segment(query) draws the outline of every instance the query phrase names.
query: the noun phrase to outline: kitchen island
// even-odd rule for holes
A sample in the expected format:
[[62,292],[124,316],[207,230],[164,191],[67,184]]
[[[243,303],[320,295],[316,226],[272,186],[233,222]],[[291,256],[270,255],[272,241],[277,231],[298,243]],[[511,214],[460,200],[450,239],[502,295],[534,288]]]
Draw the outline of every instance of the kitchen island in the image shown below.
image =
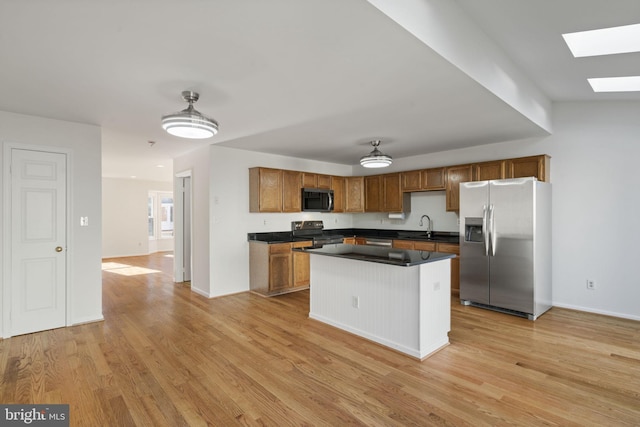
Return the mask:
[[450,259],[456,255],[443,253],[343,244],[338,244],[316,249],[304,249],[310,255],[310,272],[311,276],[309,317],[336,327],[422,360],[449,343],[448,334],[450,327]]

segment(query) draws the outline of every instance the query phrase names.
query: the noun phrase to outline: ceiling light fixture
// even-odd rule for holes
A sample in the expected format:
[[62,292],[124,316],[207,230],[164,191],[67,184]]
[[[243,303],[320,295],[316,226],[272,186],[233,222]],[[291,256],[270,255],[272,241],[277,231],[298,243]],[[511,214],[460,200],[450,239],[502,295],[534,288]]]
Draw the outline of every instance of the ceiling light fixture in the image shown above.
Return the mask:
[[179,112],[162,116],[162,126],[169,134],[183,138],[198,139],[210,138],[218,132],[218,123],[214,120],[204,116],[201,113],[194,109],[193,105],[199,98],[199,94],[191,91],[182,91],[182,98],[190,104],[187,108]]
[[381,141],[379,140],[375,140],[370,142],[374,148],[372,152],[367,155],[362,157],[360,161],[361,166],[368,168],[377,168],[388,167],[392,162],[392,157],[381,152],[378,148]]

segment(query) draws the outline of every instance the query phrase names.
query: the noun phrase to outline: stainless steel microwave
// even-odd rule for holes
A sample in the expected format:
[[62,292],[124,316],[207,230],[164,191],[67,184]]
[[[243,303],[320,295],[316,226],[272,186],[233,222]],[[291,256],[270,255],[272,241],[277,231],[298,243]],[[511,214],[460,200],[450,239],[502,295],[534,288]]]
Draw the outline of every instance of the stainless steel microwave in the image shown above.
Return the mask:
[[312,188],[302,188],[302,211],[323,212],[331,212],[334,208],[333,198],[334,194],[333,190]]

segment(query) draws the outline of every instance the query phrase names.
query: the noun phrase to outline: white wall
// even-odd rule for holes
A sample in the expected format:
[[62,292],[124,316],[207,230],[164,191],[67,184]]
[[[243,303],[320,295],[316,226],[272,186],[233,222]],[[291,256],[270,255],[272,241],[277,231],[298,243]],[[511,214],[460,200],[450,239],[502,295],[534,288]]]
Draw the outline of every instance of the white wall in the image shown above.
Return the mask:
[[[192,213],[192,241],[191,259],[193,267],[191,273],[191,290],[208,297],[211,296],[211,287],[209,269],[210,240],[209,235],[209,222],[210,184],[209,180],[211,167],[209,159],[209,146],[194,151],[173,160],[173,170],[176,175],[187,171],[191,173]],[[181,227],[181,211],[176,208],[176,237],[182,232],[177,228]],[[174,194],[179,194],[179,190],[176,186],[177,179],[174,183]]]
[[[640,320],[640,312],[637,303],[640,299],[640,287],[633,268],[637,252],[635,237],[640,234],[640,224],[635,220],[640,210],[640,175],[636,171],[640,150],[638,139],[640,132],[640,102],[600,102],[596,103],[560,103],[554,107],[554,134],[544,138],[507,142],[395,160],[387,172],[433,167],[539,154],[551,154],[551,180],[553,188],[553,305],[636,319]],[[198,246],[197,251],[207,253],[194,260],[194,270],[202,273],[200,288],[206,295],[215,296],[245,291],[248,287],[248,247],[245,234],[253,232],[289,230],[291,220],[321,218],[328,228],[359,227],[418,229],[417,223],[422,212],[433,215],[435,230],[456,231],[452,224],[458,220],[456,214],[435,213],[445,205],[438,195],[412,201],[412,213],[403,221],[394,220],[379,224],[384,214],[253,214],[248,212],[248,167],[261,166],[343,175],[359,175],[370,173],[358,166],[350,167],[211,146],[209,165],[202,161],[203,153],[191,155],[193,160],[200,160],[194,172],[208,176],[206,191],[201,191],[197,198],[209,198],[209,204],[194,207],[194,212],[200,211],[194,242],[210,239],[210,244]],[[597,290],[586,290],[586,278],[597,280]],[[189,162],[185,158],[176,160],[174,170],[179,171],[178,164],[186,170]],[[209,272],[208,283],[203,278]],[[209,172],[200,170],[209,167]]]
[[171,182],[148,181],[134,179],[102,178],[102,187],[103,220],[102,229],[103,236],[102,249],[102,258],[143,255],[162,250],[173,250],[173,239],[164,239],[157,245],[150,247],[148,231],[147,203],[149,191],[173,191],[173,186]]
[[[40,146],[70,150],[68,169],[72,172],[69,196],[71,201],[68,252],[70,269],[68,277],[69,304],[68,311],[68,323],[74,324],[98,320],[102,320],[101,243],[101,133],[99,127],[23,115],[0,111],[0,141],[3,145],[0,155],[0,181],[4,177],[3,158],[4,144],[18,144],[26,146]],[[80,216],[89,217],[89,227],[80,227]],[[0,206],[0,216],[4,222],[5,206]],[[1,286],[9,286],[6,282]],[[4,189],[4,182],[0,187]],[[1,281],[4,274],[0,274]]]

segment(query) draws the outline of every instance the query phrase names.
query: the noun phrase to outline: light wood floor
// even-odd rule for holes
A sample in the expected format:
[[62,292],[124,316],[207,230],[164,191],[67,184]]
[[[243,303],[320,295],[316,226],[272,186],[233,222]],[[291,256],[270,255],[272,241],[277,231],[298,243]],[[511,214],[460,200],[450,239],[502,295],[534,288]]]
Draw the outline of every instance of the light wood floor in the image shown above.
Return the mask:
[[460,426],[506,425],[605,426],[640,425],[640,322],[619,319],[555,308],[534,321],[452,303],[451,344],[422,363],[308,318],[308,292],[301,292],[268,299],[246,293],[210,300],[191,292],[187,286],[171,283],[171,259],[161,254],[149,257],[113,259],[104,272],[104,321],[10,338],[0,342],[0,403],[70,403],[72,426],[288,425],[367,426],[451,425]]

